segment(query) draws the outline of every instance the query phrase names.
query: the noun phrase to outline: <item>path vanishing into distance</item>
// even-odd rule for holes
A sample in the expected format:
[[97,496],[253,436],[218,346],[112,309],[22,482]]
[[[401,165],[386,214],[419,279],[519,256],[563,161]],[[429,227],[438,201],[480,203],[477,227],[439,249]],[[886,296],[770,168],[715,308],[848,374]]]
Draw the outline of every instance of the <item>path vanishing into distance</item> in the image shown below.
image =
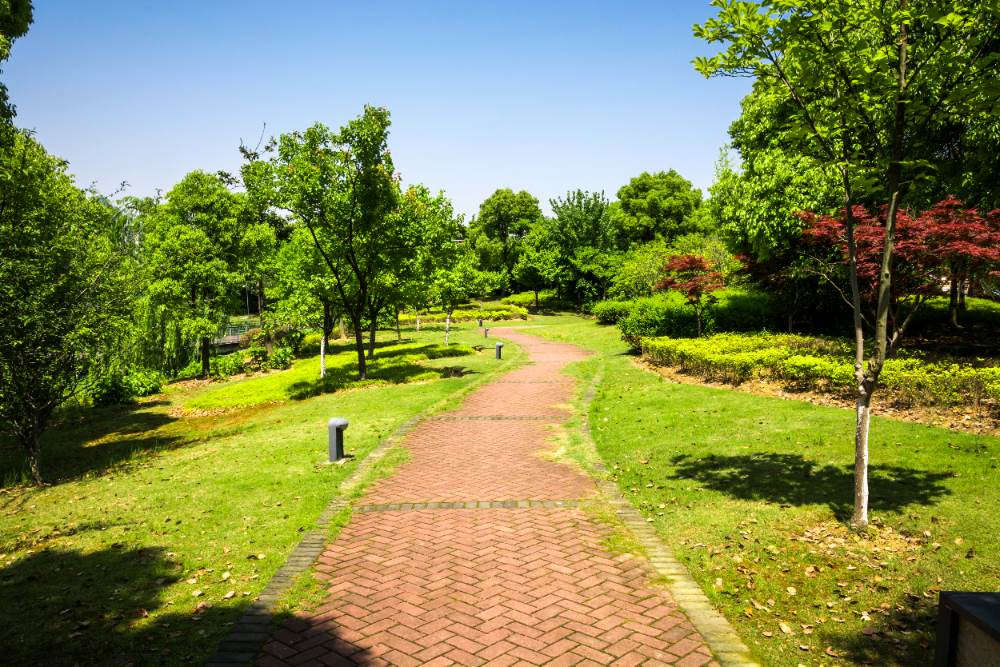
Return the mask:
[[521,346],[531,361],[472,392],[457,410],[427,418],[402,441],[411,459],[370,487],[337,539],[325,548],[315,568],[329,591],[324,604],[285,623],[265,646],[259,665],[610,665],[674,664],[692,667],[716,663],[702,637],[666,591],[650,582],[657,575],[645,558],[609,552],[601,543],[611,529],[588,516],[578,505],[598,492],[592,478],[546,456],[555,427],[569,419],[575,384],[561,369],[588,354],[572,345],[552,343],[511,329],[494,331]]

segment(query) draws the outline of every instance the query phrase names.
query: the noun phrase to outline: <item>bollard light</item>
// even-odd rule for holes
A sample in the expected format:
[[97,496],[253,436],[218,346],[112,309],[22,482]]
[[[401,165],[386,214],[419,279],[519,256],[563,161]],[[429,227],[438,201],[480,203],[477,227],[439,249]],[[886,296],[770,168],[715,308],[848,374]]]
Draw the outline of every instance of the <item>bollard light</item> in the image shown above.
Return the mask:
[[485,328],[484,331],[484,337],[488,338],[489,334],[489,328]]
[[480,316],[480,318],[478,318],[478,325],[479,327],[483,327],[483,320]]
[[349,425],[348,420],[341,418],[331,418],[328,423],[328,444],[329,450],[328,455],[330,464],[344,459],[344,431]]
[[501,359],[502,357],[502,353],[503,343],[501,342],[497,342],[495,347],[496,351],[496,359]]

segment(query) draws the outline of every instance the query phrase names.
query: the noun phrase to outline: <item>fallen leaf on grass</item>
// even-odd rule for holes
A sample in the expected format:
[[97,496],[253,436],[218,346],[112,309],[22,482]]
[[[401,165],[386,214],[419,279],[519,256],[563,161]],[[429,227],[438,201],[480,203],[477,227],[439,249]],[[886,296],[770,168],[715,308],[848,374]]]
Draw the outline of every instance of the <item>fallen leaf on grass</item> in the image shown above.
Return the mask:
[[797,592],[796,588],[794,586],[790,586],[786,588],[787,593],[791,596],[796,596]]
[[779,627],[782,632],[787,635],[792,635],[795,633],[790,626],[784,621],[779,622]]
[[871,626],[866,626],[860,631],[866,636],[872,636],[877,634],[877,630]]
[[832,648],[833,647],[828,646],[827,648],[826,646],[825,652],[828,656],[838,658],[836,657],[841,657],[842,654],[839,653]]
[[235,596],[235,592],[236,591],[233,590],[226,592],[223,597],[223,599],[227,599],[227,600],[232,598]]

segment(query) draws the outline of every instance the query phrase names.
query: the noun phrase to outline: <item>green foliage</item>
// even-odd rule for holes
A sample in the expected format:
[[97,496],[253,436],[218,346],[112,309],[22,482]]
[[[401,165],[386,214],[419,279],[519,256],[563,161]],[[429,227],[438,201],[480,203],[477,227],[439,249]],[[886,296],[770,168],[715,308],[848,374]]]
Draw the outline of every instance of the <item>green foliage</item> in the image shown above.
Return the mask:
[[[527,319],[528,313],[527,308],[511,304],[476,307],[458,307],[451,312],[451,322],[460,322],[475,321],[479,319],[486,321],[500,321],[520,319]],[[448,312],[428,312],[420,314],[400,313],[400,322],[404,324],[412,324],[419,318],[422,324],[437,323],[445,322]]]
[[510,295],[502,298],[501,303],[512,305],[527,309],[536,308],[536,295],[537,297],[537,307],[541,309],[553,309],[565,307],[567,305],[559,296],[555,289],[542,289],[537,292],[523,292]]
[[273,352],[269,355],[266,364],[268,368],[276,370],[283,370],[288,368],[292,365],[294,357],[293,349],[283,346],[275,348]]
[[511,289],[515,281],[514,269],[521,255],[523,241],[534,224],[543,217],[536,198],[526,191],[515,192],[508,188],[497,190],[482,202],[477,218],[470,224],[469,241],[478,254],[478,267],[485,271],[494,272],[501,277],[501,289]]
[[[845,396],[852,395],[854,369],[850,341],[786,334],[765,334],[719,334],[703,339],[649,338],[642,341],[643,354],[654,362],[677,367],[712,380],[739,383],[755,378],[766,378],[783,382],[793,388],[826,391]],[[1000,400],[1000,367],[960,364],[953,361],[929,361],[913,356],[888,359],[879,382],[897,402],[909,405],[980,405],[984,399],[994,403]]]
[[699,225],[690,218],[701,205],[701,192],[673,169],[666,172],[641,173],[617,191],[618,205],[612,209],[612,217],[619,241],[626,247],[635,242],[643,242],[661,239],[669,243],[677,236],[694,230]]
[[[600,307],[606,319],[615,318],[624,340],[638,350],[644,338],[656,336],[695,337],[698,331],[697,318],[684,296],[676,292],[665,292],[654,296],[630,301],[627,306],[617,305],[607,306],[595,305],[595,314]],[[728,289],[714,292],[714,302],[705,306],[703,328],[706,333],[729,331],[758,331],[776,328],[773,299],[765,293],[744,291],[736,289]]]
[[[26,34],[33,20],[33,9],[31,0],[0,0],[0,65],[9,57],[13,41]],[[9,103],[6,86],[0,80],[0,125],[9,124],[14,115],[14,107]],[[4,141],[5,137],[0,137],[0,141]]]
[[596,303],[592,308],[592,313],[598,322],[605,325],[616,324],[621,320],[629,316],[633,308],[634,300],[616,301],[618,300],[607,300]]
[[105,200],[76,188],[64,162],[48,154],[41,145],[22,132],[10,131],[9,141],[0,143],[0,237],[3,247],[0,256],[0,423],[17,437],[29,458],[35,480],[41,482],[38,442],[54,410],[73,395],[91,367],[102,365],[127,328],[134,292],[134,272],[121,215]]
[[154,369],[132,368],[123,369],[103,369],[93,371],[84,383],[81,392],[94,406],[126,405],[134,403],[136,398],[158,394],[166,380],[162,373]]

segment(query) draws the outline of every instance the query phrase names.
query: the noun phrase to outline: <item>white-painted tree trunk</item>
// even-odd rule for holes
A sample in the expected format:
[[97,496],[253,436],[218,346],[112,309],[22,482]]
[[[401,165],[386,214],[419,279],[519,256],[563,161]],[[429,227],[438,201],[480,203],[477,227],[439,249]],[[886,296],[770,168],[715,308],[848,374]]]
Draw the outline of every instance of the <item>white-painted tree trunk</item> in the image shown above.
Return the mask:
[[870,402],[870,394],[858,398],[856,402],[855,464],[854,480],[855,484],[855,495],[854,512],[851,522],[855,529],[863,530],[868,526],[869,494],[868,475],[869,453],[869,437],[871,413]]
[[421,329],[421,318],[419,313],[417,313],[416,318],[416,330],[418,333]]
[[346,339],[347,335],[345,330],[345,326],[343,316],[339,320],[339,329],[340,339]]
[[325,378],[326,372],[326,335],[321,336],[320,349],[320,379]]
[[450,344],[449,341],[451,315],[450,311],[446,316],[445,342],[446,346]]

